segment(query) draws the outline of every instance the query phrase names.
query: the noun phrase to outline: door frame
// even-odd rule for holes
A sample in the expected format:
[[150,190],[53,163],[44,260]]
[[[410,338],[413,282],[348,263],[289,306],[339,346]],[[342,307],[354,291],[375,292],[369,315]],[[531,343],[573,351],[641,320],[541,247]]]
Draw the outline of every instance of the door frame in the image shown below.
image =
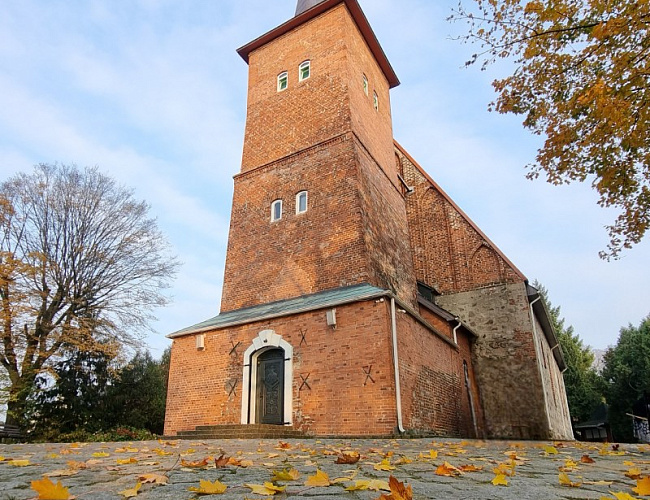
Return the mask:
[[272,348],[278,348],[284,350],[284,384],[283,403],[284,425],[293,425],[293,347],[280,336],[272,330],[262,330],[244,353],[242,393],[241,424],[256,424],[257,365],[257,359],[263,352]]

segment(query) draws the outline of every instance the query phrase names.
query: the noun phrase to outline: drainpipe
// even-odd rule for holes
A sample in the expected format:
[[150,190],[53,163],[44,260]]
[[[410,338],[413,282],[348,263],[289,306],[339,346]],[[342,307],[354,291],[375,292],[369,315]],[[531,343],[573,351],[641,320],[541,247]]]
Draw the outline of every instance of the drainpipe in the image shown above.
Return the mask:
[[[559,343],[558,343],[550,350],[553,351],[561,346],[560,345]],[[564,374],[568,369],[565,362],[565,367],[562,371],[561,369],[561,374]]]
[[457,317],[456,316],[455,321],[457,321],[457,325],[454,327],[453,332],[453,338],[454,342],[457,346],[458,342],[457,337],[457,331],[462,325],[462,324],[459,318]]
[[391,296],[391,326],[392,334],[393,354],[393,358],[395,378],[396,402],[397,412],[397,422],[398,430],[401,434],[405,432],[403,425],[402,415],[401,394],[399,364],[397,342],[396,308],[395,307],[395,298]]

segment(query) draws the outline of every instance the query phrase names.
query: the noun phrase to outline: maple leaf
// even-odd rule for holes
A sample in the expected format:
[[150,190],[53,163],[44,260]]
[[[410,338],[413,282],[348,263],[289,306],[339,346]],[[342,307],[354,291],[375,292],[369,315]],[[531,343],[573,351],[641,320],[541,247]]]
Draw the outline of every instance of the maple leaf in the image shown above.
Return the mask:
[[93,457],[98,458],[102,458],[109,457],[110,455],[109,453],[103,452],[96,452],[92,454]]
[[292,468],[293,469],[285,469],[281,471],[273,471],[272,481],[294,481],[298,479],[300,474],[296,469]]
[[138,478],[139,481],[144,484],[150,483],[162,485],[166,485],[168,482],[168,477],[164,475],[155,474],[151,473],[149,474],[141,474]]
[[586,454],[581,457],[580,462],[583,463],[591,464],[595,463],[595,459],[594,461],[588,454]]
[[206,467],[209,463],[209,459],[207,457],[199,461],[187,461],[183,459],[181,459],[181,464],[183,467],[194,468]]
[[[612,493],[614,497],[618,500],[640,500],[635,497],[632,496],[628,493],[623,492],[619,492],[617,493]],[[605,496],[605,500],[609,500],[609,498]]]
[[493,480],[492,479],[492,484],[496,486],[508,486],[508,482],[506,478],[506,475],[502,474],[497,474]]
[[397,467],[391,465],[389,459],[388,460],[387,458],[382,460],[379,464],[374,464],[374,469],[380,471],[386,471],[395,470],[396,468]]
[[118,465],[124,465],[133,463],[137,463],[137,459],[131,457],[127,459],[117,459],[116,461]]
[[470,465],[464,465],[459,468],[462,472],[475,472],[482,471],[484,467],[479,467],[472,464],[468,464]]
[[41,480],[31,481],[31,489],[35,490],[38,494],[38,500],[69,500],[73,498],[69,493],[68,489],[62,486],[61,482],[54,483],[48,478],[46,477]]
[[558,450],[553,446],[548,446],[544,447],[544,453],[547,455],[556,455],[558,454]]
[[142,485],[142,483],[141,482],[137,482],[135,486],[133,488],[125,490],[119,492],[119,494],[125,497],[125,498],[129,498],[136,497]]
[[559,474],[559,482],[562,486],[575,487],[580,487],[582,483],[577,482],[577,483],[572,482],[569,477],[566,473],[563,472]]
[[278,446],[277,445],[276,449],[286,450],[287,449],[291,449],[292,447],[290,443],[279,441]]
[[454,476],[458,476],[462,474],[461,470],[455,467],[447,462],[443,462],[445,463],[441,465],[436,469],[435,474],[441,476],[446,476],[450,477]]
[[266,482],[262,485],[254,484],[246,484],[244,485],[252,490],[252,493],[265,496],[271,496],[275,495],[280,492],[284,491],[286,487],[281,487],[277,486],[270,482]]
[[17,467],[23,467],[31,465],[29,461],[30,460],[15,459],[17,460],[11,460],[7,462],[9,465]]
[[413,462],[414,461],[406,456],[401,456],[398,460],[394,462],[394,465],[400,465],[409,464]]
[[412,489],[411,485],[405,487],[404,483],[398,481],[392,474],[389,478],[390,495],[381,495],[378,500],[412,500],[413,496],[412,493]]
[[627,477],[631,479],[637,480],[642,478],[642,474],[640,469],[638,468],[632,468],[623,474]]
[[171,455],[175,454],[172,452],[168,452],[161,449],[155,448],[157,449],[151,450],[155,453],[161,456]]
[[215,458],[215,465],[217,469],[222,468],[223,468],[229,463],[230,457],[224,457],[224,453],[219,456],[221,457]]
[[200,495],[207,495],[222,494],[227,490],[227,486],[217,480],[213,483],[209,481],[205,480],[200,480],[200,484],[198,488],[196,487],[189,487],[188,490],[196,493]]
[[650,496],[650,476],[648,476],[637,480],[637,487],[632,490],[640,496]]
[[326,473],[320,470],[317,470],[315,475],[309,476],[305,483],[306,486],[327,487],[331,485],[329,477]]
[[387,491],[391,491],[389,484],[386,481],[374,479],[376,480],[356,480],[354,485],[347,487],[345,491],[363,491],[365,490],[378,491],[382,490]]
[[352,481],[356,476],[358,474],[358,470],[354,470],[350,471],[345,471],[350,473],[350,475],[345,477],[341,477],[331,480],[331,484],[338,484],[344,482]]
[[357,452],[344,452],[340,454],[335,462],[337,464],[353,464],[357,463],[360,459],[360,454]]

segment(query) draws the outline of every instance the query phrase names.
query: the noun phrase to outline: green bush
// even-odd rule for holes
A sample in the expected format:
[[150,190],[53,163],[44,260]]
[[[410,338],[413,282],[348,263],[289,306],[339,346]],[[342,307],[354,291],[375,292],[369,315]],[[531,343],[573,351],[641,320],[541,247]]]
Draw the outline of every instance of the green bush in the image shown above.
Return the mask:
[[105,431],[91,433],[82,429],[68,433],[61,434],[55,439],[59,442],[111,442],[134,441],[142,441],[158,439],[160,437],[144,429],[138,429],[130,427],[125,427],[121,426]]

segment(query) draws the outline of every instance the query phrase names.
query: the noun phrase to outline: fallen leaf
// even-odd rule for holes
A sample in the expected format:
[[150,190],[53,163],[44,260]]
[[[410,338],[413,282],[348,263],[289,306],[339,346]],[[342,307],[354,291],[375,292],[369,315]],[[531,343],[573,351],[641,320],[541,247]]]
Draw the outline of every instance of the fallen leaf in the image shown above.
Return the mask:
[[364,490],[379,491],[381,490],[386,491],[391,491],[388,482],[380,480],[375,479],[373,480],[359,480],[355,481],[355,485],[347,487],[345,491],[360,491]]
[[44,473],[43,475],[47,477],[67,477],[75,475],[79,473],[79,471],[77,470],[65,469],[61,470],[56,470]]
[[642,474],[640,469],[638,468],[632,468],[623,474],[627,477],[631,479],[637,480],[642,478]]
[[452,477],[461,475],[462,472],[457,468],[447,462],[445,462],[437,468],[435,472],[435,475]]
[[19,459],[15,460],[11,460],[7,462],[9,465],[19,467],[23,467],[31,465],[29,461],[30,460],[26,460]]
[[581,483],[577,482],[575,483],[571,481],[569,477],[566,473],[563,472],[559,474],[559,482],[562,486],[575,487],[580,487]]
[[378,464],[374,464],[374,469],[380,471],[389,471],[394,470],[397,468],[395,466],[391,465],[389,459],[384,459]]
[[309,476],[305,483],[306,486],[323,487],[327,487],[331,485],[328,475],[324,472],[320,470],[317,470],[315,475]]
[[404,483],[398,481],[392,474],[389,478],[390,495],[381,495],[378,500],[412,500],[412,489],[411,485],[405,487]]
[[619,492],[617,493],[612,493],[617,500],[640,500],[635,497],[631,496],[629,493]]
[[554,455],[558,454],[558,450],[553,446],[546,446],[544,449],[544,453],[547,455]]
[[580,462],[583,463],[591,464],[595,463],[595,459],[594,461],[588,454],[586,454],[581,457]]
[[496,486],[508,486],[508,482],[505,475],[503,474],[497,474],[493,480],[492,479],[492,484]]
[[275,495],[280,492],[284,491],[286,487],[281,487],[277,486],[270,482],[265,482],[264,485],[252,484],[246,484],[244,485],[252,490],[252,493],[267,496],[271,496]]
[[401,456],[398,460],[394,462],[394,465],[400,465],[409,464],[413,462],[413,460],[405,456]]
[[637,480],[637,487],[632,489],[635,493],[641,496],[650,496],[650,476]]
[[92,454],[93,457],[98,458],[102,458],[109,457],[110,455],[109,453],[103,452],[96,452]]
[[154,484],[165,485],[168,483],[168,476],[152,473],[147,474],[143,474],[137,477],[139,481],[144,484],[150,483]]
[[345,482],[351,481],[355,478],[358,473],[358,470],[352,470],[350,471],[345,471],[350,473],[350,475],[345,477],[341,477],[331,480],[330,479],[331,484],[337,484]]
[[118,492],[118,493],[126,498],[131,498],[137,496],[140,489],[143,483],[137,482],[134,488],[129,489]]
[[198,488],[196,487],[189,487],[188,490],[196,493],[200,495],[205,495],[222,494],[227,490],[227,486],[217,480],[213,483],[209,481],[205,480],[200,480],[200,484]]
[[289,443],[285,442],[279,441],[278,446],[277,445],[276,449],[286,450],[287,449],[291,449],[292,447]]
[[464,465],[459,468],[462,472],[475,472],[482,471],[484,467],[479,467],[472,464],[468,464],[470,465]]
[[209,459],[207,457],[199,461],[187,461],[183,459],[181,459],[181,464],[183,467],[194,468],[206,467],[209,463]]
[[137,459],[131,457],[127,459],[118,459],[116,460],[117,464],[122,465],[130,464],[133,463],[137,463]]
[[72,461],[67,461],[67,467],[70,469],[74,470],[78,470],[87,469],[88,465],[84,462]]
[[357,452],[344,452],[340,454],[335,462],[337,464],[354,464],[358,462],[360,458],[360,454]]
[[31,481],[31,489],[35,490],[38,494],[38,500],[68,500],[72,499],[67,488],[63,487],[61,482],[54,483],[48,478],[46,477],[41,480]]
[[222,453],[219,458],[215,458],[215,465],[217,469],[222,468],[223,468],[229,463],[230,457],[225,457]]
[[280,471],[273,471],[272,481],[294,481],[299,478],[300,474],[296,469],[292,468],[293,469],[287,469]]

